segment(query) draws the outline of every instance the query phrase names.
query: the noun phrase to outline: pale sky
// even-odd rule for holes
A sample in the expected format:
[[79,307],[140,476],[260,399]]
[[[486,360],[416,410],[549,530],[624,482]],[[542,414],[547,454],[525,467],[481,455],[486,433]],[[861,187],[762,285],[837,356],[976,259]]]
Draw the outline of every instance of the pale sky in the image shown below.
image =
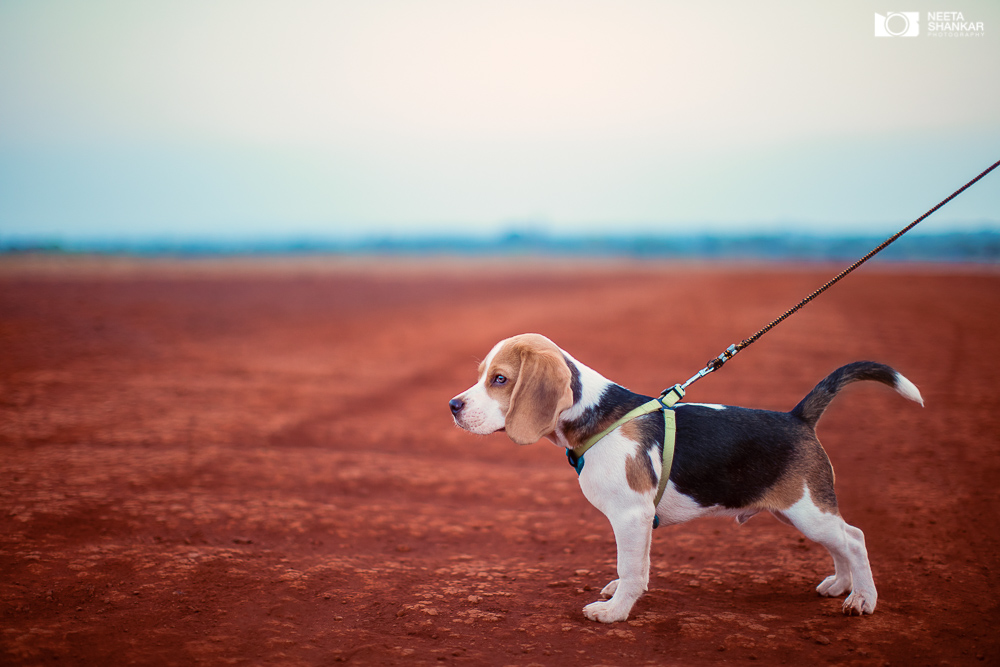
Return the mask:
[[[263,2],[250,0],[185,2],[0,0],[0,238],[75,239],[353,237],[536,229],[556,234],[675,233],[723,230],[792,230],[824,233],[887,231],[910,221],[1000,157],[1000,2],[993,0],[599,1],[348,0]],[[926,232],[1000,227],[1000,174],[993,174],[920,227]],[[919,36],[875,37],[874,12],[919,11]],[[982,35],[930,35],[928,11],[962,12],[964,21],[983,24]]]

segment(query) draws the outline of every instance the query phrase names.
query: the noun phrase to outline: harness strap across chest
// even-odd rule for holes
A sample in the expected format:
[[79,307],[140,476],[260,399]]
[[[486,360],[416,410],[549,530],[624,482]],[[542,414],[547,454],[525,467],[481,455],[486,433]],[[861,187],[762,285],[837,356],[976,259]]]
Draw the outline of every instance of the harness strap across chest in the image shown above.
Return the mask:
[[[674,452],[676,429],[674,406],[684,395],[684,390],[680,385],[676,385],[662,393],[659,397],[651,400],[630,411],[605,429],[584,441],[580,446],[566,450],[569,463],[576,469],[578,476],[582,471],[584,464],[584,454],[602,439],[629,421],[648,414],[659,411],[664,414],[664,438],[662,452],[662,466],[656,495],[654,501],[654,511],[664,494],[671,469]],[[653,528],[659,526],[659,519],[654,515]]]

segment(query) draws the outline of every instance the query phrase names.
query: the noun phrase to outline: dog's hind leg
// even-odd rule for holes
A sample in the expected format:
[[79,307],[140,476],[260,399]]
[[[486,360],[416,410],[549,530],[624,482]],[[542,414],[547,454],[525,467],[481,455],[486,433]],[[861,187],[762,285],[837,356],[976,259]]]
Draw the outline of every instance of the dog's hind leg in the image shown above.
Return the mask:
[[851,615],[873,614],[876,606],[877,595],[862,531],[847,524],[839,514],[824,511],[815,505],[807,488],[802,498],[792,506],[779,513],[808,538],[826,547],[834,561],[835,573],[819,584],[816,591],[825,596],[838,596],[851,591],[843,606],[844,613]]

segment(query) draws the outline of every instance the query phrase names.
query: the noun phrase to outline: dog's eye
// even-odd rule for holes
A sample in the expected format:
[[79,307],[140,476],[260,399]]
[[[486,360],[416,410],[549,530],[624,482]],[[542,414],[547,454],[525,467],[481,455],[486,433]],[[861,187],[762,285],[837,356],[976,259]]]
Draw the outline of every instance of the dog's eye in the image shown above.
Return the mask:
[[494,377],[493,382],[494,384],[498,385],[502,385],[506,383],[508,379],[504,376],[499,374]]

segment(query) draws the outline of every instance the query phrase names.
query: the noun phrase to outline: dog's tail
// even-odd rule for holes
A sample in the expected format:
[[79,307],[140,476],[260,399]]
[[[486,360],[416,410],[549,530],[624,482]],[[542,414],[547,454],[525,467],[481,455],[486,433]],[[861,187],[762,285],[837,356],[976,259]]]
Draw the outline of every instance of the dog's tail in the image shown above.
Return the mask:
[[879,363],[862,361],[848,364],[834,371],[824,379],[792,409],[790,414],[800,418],[811,427],[815,426],[833,399],[842,388],[848,384],[859,381],[868,380],[880,382],[893,388],[904,397],[919,403],[923,406],[923,399],[917,387],[905,377],[890,367]]

